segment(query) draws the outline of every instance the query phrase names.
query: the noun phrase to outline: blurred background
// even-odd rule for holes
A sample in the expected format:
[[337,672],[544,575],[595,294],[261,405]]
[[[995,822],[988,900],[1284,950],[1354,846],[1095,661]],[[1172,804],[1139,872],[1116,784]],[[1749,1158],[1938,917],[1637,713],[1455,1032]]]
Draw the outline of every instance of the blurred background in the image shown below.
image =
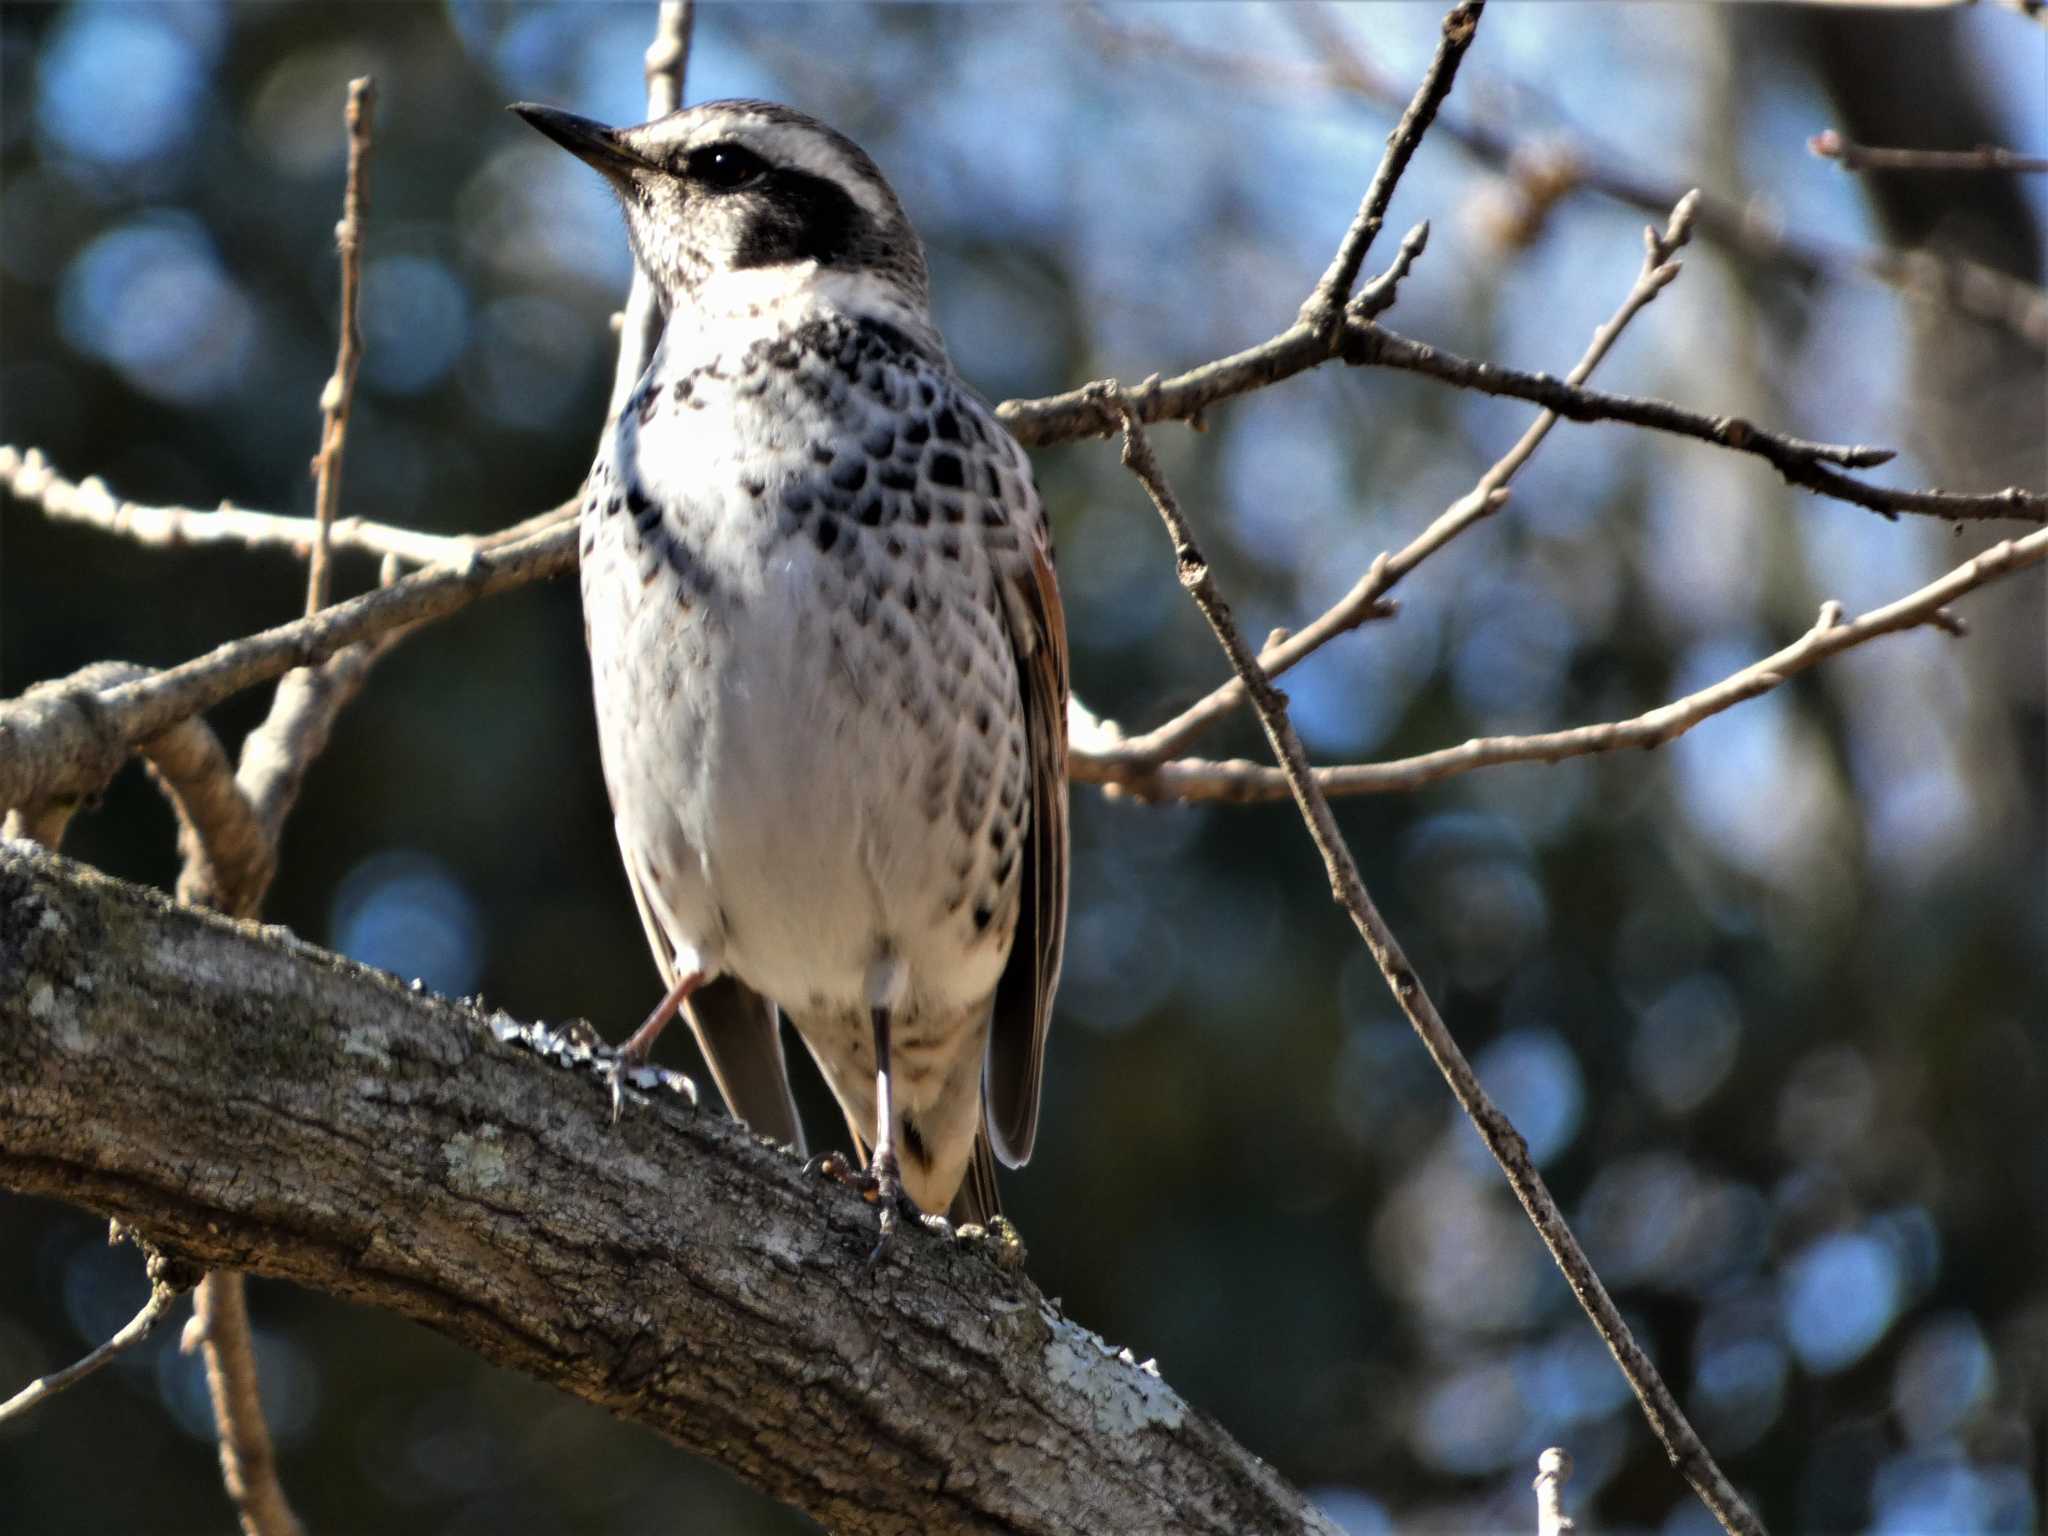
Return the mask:
[[[1921,631],[1862,649],[1651,754],[1496,769],[1340,808],[1369,885],[1700,1431],[1767,1520],[1786,1530],[2026,1531],[2040,1523],[2048,1439],[2048,916],[2044,909],[2043,585],[2039,571],[1966,600],[1968,639]],[[637,121],[651,5],[234,5],[188,2],[0,9],[0,437],[139,501],[309,512],[319,390],[333,362],[345,82],[371,72],[379,88],[357,398],[343,510],[447,533],[491,530],[569,497],[594,450],[629,257],[600,181],[501,110],[520,97]],[[1537,1450],[1570,1447],[1572,1507],[1603,1532],[1704,1530],[1606,1356],[1336,908],[1292,807],[1147,807],[1076,793],[1073,916],[1037,1159],[1004,1187],[1040,1284],[1306,1487],[1349,1532],[1526,1528]],[[1491,8],[1446,114],[1401,186],[1386,239],[1426,216],[1435,232],[1389,323],[1465,353],[1563,374],[1636,276],[1645,215],[1562,175],[1574,162],[1670,194],[1700,184],[1807,253],[1799,262],[1700,242],[1597,379],[1820,438],[1900,447],[1887,484],[2047,485],[2040,313],[2048,177],[1852,177],[1804,148],[1825,125],[1879,145],[2048,147],[2048,29],[1991,5],[1911,14],[1634,3]],[[1441,6],[826,7],[701,7],[687,96],[768,95],[823,116],[876,154],[930,245],[939,319],[963,373],[993,399],[1190,366],[1281,330],[1330,256],[1435,38]],[[1400,616],[1336,643],[1288,681],[1305,739],[1322,761],[1363,759],[1631,714],[1724,674],[1796,636],[1830,596],[1856,611],[1900,596],[2007,532],[1878,517],[1787,489],[1758,461],[1614,426],[1562,426],[1516,483],[1511,506],[1404,583]],[[498,598],[407,641],[346,713],[291,822],[268,915],[318,942],[528,1017],[588,1017],[621,1039],[659,992],[620,873],[599,775],[573,582]],[[261,1282],[251,1292],[285,1487],[312,1529],[785,1532],[805,1523],[650,1437],[386,1316]],[[1523,431],[1529,410],[1400,374],[1329,367],[1155,435],[1249,635],[1307,619],[1460,494]],[[300,611],[303,572],[284,555],[143,548],[0,504],[0,684],[7,694],[107,656],[164,665]],[[165,1337],[0,1436],[0,1480],[14,1531],[224,1529],[200,1369]],[[1094,443],[1036,456],[1058,529],[1078,690],[1131,729],[1155,724],[1226,675],[1135,483]],[[0,1195],[0,1394],[82,1353],[141,1304],[141,1265],[85,1213]],[[134,769],[74,826],[65,851],[132,880],[175,879],[170,816]],[[1987,320],[1869,279],[1855,255],[1914,248],[1983,265],[2032,289],[2034,311]],[[232,743],[268,706],[258,692],[213,717]],[[1243,721],[1204,747],[1263,757]],[[817,1136],[837,1122],[806,1078]]]

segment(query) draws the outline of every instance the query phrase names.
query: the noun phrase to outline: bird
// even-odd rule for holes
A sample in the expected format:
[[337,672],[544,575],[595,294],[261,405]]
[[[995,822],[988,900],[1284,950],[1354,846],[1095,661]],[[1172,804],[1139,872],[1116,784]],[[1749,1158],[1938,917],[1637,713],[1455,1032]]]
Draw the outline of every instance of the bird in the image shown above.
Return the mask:
[[986,1223],[1000,1214],[994,1159],[1018,1168],[1032,1155],[1068,906],[1067,643],[1049,526],[1025,451],[956,372],[933,320],[924,248],[895,192],[868,153],[815,118],[772,102],[722,99],[621,128],[531,102],[510,109],[598,172],[617,196],[634,258],[658,299],[662,328],[643,374],[603,433],[578,511],[583,607],[603,767],[624,869],[667,992],[616,1058],[639,1066],[676,1013],[687,1019],[729,1110],[756,1132],[805,1150],[781,1039],[786,1016],[845,1114],[858,1161],[813,1159],[880,1206],[878,1256],[902,1217]]

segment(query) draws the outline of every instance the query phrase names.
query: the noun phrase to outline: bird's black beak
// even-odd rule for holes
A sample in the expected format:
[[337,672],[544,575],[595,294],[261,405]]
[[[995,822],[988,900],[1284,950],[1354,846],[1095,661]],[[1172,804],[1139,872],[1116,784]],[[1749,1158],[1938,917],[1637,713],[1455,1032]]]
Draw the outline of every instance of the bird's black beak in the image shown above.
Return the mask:
[[623,184],[637,171],[654,169],[649,163],[622,142],[614,129],[591,119],[543,105],[521,102],[508,107],[536,129],[602,173],[613,182]]

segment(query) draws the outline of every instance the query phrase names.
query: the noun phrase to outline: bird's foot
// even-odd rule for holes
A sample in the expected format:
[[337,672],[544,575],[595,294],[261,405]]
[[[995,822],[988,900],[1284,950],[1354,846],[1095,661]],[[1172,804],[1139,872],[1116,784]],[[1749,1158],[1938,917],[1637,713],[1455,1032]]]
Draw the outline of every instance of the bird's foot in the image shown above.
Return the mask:
[[646,1052],[636,1052],[629,1046],[615,1050],[608,1050],[598,1058],[598,1070],[600,1077],[608,1086],[611,1104],[611,1122],[615,1127],[621,1118],[624,1102],[624,1094],[629,1078],[649,1069]]
[[892,1153],[882,1151],[866,1169],[856,1169],[840,1152],[830,1152],[811,1158],[806,1165],[806,1172],[825,1175],[855,1190],[864,1200],[879,1207],[879,1237],[862,1268],[871,1269],[883,1255],[902,1221],[945,1235],[952,1230],[945,1218],[923,1212],[903,1187],[898,1162]]

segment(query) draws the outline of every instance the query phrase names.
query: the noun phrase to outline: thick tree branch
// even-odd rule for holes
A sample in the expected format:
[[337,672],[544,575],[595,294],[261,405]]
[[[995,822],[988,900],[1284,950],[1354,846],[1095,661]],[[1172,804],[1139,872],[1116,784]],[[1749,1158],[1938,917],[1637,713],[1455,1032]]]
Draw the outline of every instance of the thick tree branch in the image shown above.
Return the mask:
[[852,1536],[868,1532],[1145,1530],[1334,1533],[1305,1501],[1146,1368],[1065,1318],[986,1241],[913,1238],[871,1273],[872,1211],[719,1115],[640,1097],[614,1130],[596,1077],[562,1069],[588,1050],[430,995],[279,933],[197,911],[14,842],[0,847],[0,1186],[111,1213],[190,1261],[291,1280],[426,1323],[473,1349],[645,1425]]
[[1665,1452],[1723,1527],[1736,1536],[1761,1536],[1762,1528],[1695,1433],[1650,1359],[1638,1345],[1536,1169],[1522,1136],[1484,1090],[1369,895],[1324,794],[1308,768],[1305,752],[1287,713],[1286,700],[1263,673],[1239,632],[1150,447],[1134,409],[1114,383],[1092,386],[1103,404],[1120,419],[1124,434],[1123,460],[1144,487],[1172,538],[1178,576],[1208,623],[1246,689],[1328,875],[1333,900],[1351,917],[1401,1009],[1497,1162],[1561,1272],[1615,1359]]

